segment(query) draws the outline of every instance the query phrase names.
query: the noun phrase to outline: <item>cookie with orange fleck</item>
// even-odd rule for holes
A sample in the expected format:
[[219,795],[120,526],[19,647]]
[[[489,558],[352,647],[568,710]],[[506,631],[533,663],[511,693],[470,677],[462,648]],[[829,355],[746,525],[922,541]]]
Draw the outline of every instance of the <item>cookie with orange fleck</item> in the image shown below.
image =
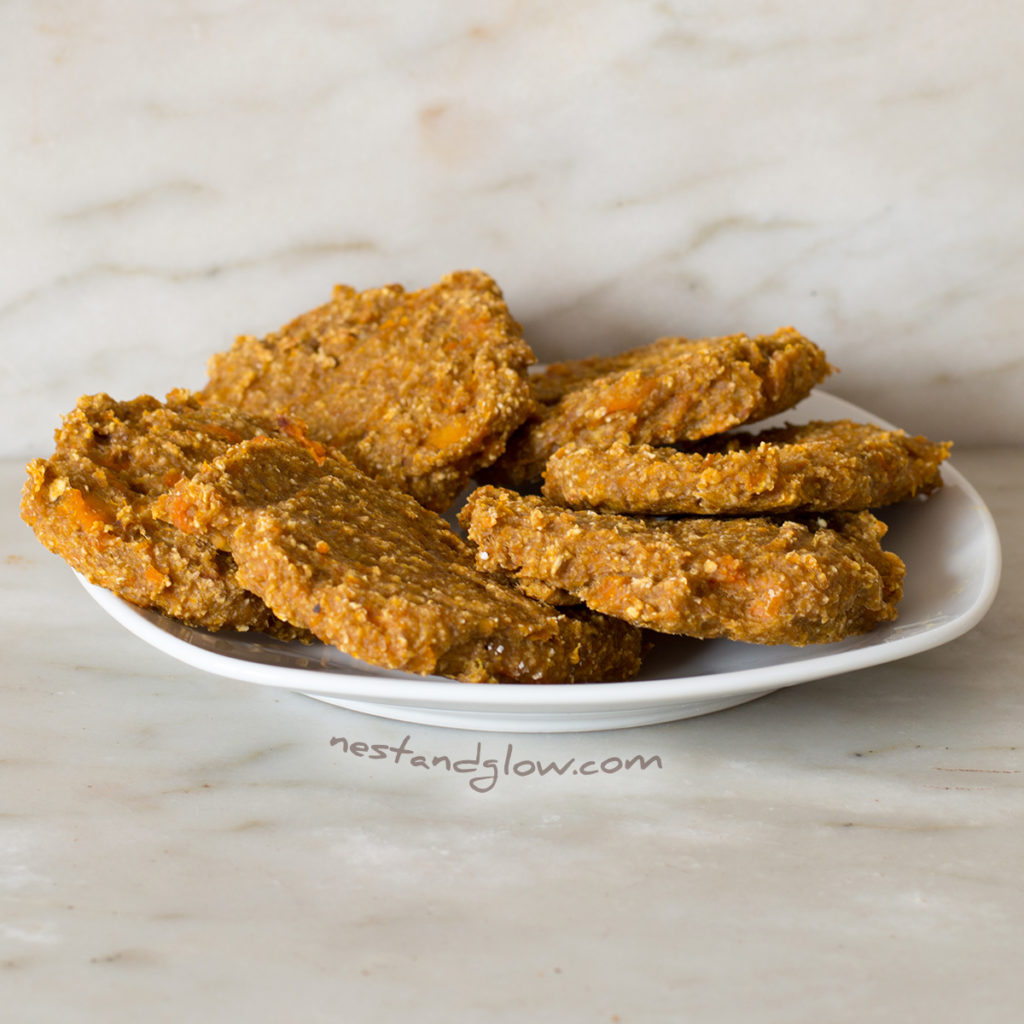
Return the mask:
[[159,502],[159,513],[181,528],[197,532],[230,551],[238,567],[239,579],[281,616],[354,657],[379,667],[446,676],[468,682],[561,683],[627,679],[637,673],[642,653],[642,634],[633,626],[583,609],[567,613],[523,595],[507,578],[477,571],[472,551],[441,516],[423,507],[411,496],[377,483],[342,456],[319,457],[289,439],[257,438],[234,446],[190,479],[181,482]]
[[562,505],[626,513],[740,515],[788,512],[852,511],[881,507],[933,492],[942,485],[940,465],[948,456],[951,444],[845,419],[786,426],[753,434],[741,433],[710,439],[689,451],[665,446],[614,444],[607,448],[567,445],[557,451],[545,465],[543,494]]
[[440,512],[448,507],[476,470],[493,462],[504,450],[507,438],[533,407],[526,369],[535,360],[495,281],[480,270],[447,274],[435,285],[410,293],[397,284],[360,292],[339,284],[330,300],[263,338],[241,336],[230,350],[211,357],[204,397],[254,413],[272,416],[283,410],[304,422],[312,436],[339,451],[380,482],[411,494],[425,505]]
[[122,403],[105,394],[83,396],[56,432],[54,455],[29,462],[20,513],[46,548],[59,555],[90,582],[105,587],[134,604],[163,611],[191,625],[212,629],[257,629],[290,638],[297,631],[276,619],[260,599],[237,583],[233,560],[200,536],[189,535],[153,516],[153,502],[173,485],[240,440],[276,430],[274,426],[244,413],[200,404],[187,392],[177,391],[162,402],[148,395]]
[[485,485],[472,493],[459,516],[477,550],[477,566],[573,593],[590,608],[652,630],[703,638],[725,637],[753,643],[801,645],[837,641],[895,618],[905,569],[900,559],[880,546],[887,527],[867,511],[791,521],[766,517],[722,519],[709,517],[663,519],[568,509],[539,498]]
[[617,443],[660,445],[701,438],[780,413],[803,399],[831,370],[823,351],[792,328],[783,328],[770,335],[750,338],[743,334],[711,339],[663,338],[649,345],[606,358],[592,358],[553,364],[531,381],[537,403],[536,409],[508,443],[507,450],[488,475],[488,481],[523,489],[539,482],[548,458],[569,442],[599,448]]

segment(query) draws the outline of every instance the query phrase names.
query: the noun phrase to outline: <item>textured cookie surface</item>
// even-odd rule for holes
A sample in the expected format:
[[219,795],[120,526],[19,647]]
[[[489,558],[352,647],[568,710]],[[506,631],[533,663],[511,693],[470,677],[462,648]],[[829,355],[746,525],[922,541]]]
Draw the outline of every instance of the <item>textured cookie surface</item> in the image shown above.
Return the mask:
[[478,468],[490,464],[504,451],[507,436],[524,421],[533,403],[525,370],[535,360],[495,281],[480,271],[452,272],[430,287],[407,293],[399,284],[360,292],[339,284],[329,301],[262,339],[243,335],[229,351],[214,356],[209,363],[209,382],[203,393],[208,399],[269,417],[282,410],[304,422],[311,436],[342,452],[364,471],[386,485],[411,493],[426,506],[443,512]]
[[381,486],[343,458],[320,455],[288,439],[261,439],[238,444],[190,480],[182,481],[162,503],[161,513],[181,529],[205,534],[231,552],[239,567],[239,578],[283,618],[313,632],[319,639],[371,664],[423,674],[437,674],[472,682],[566,683],[630,678],[640,666],[641,638],[636,627],[586,611],[569,615],[523,595],[506,579],[476,570],[473,553],[444,519],[401,492]]
[[670,520],[566,509],[534,496],[523,496],[501,488],[481,487],[471,494],[460,517],[477,549],[478,564],[573,593],[593,609],[654,630],[703,638],[722,637],[757,643],[801,645],[839,640],[895,618],[904,572],[902,561],[879,546],[886,527],[867,511],[801,521],[786,521],[766,517],[725,519],[705,517]]
[[566,506],[628,513],[751,514],[782,512],[853,511],[880,507],[931,492],[941,486],[940,464],[948,457],[950,444],[845,420],[812,423],[735,436],[692,452],[668,447],[616,443],[606,448],[566,445],[547,462],[543,494]]
[[490,481],[523,488],[539,481],[548,457],[568,442],[603,448],[616,442],[662,444],[701,438],[780,413],[798,403],[831,371],[822,349],[791,328],[783,328],[768,336],[752,338],[742,334],[714,339],[692,340],[671,337],[609,358],[596,358],[554,364],[531,381],[538,408],[509,441],[507,452],[495,466]]
[[296,632],[273,616],[261,600],[236,582],[234,561],[203,538],[186,534],[153,516],[153,503],[176,482],[241,440],[276,430],[273,425],[233,410],[201,405],[186,392],[172,392],[165,403],[147,395],[122,403],[105,394],[82,397],[56,433],[54,455],[30,462],[20,512],[41,542],[89,580],[140,606],[155,608],[193,625],[208,628],[260,629],[288,637]]

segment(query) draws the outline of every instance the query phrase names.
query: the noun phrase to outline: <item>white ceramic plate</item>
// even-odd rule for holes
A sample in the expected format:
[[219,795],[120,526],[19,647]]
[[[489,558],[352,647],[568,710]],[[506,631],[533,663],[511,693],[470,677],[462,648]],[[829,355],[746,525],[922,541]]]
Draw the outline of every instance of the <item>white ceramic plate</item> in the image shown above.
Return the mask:
[[[530,732],[591,731],[666,722],[725,709],[783,687],[885,663],[937,647],[963,634],[980,620],[994,599],[1000,572],[1000,544],[991,515],[974,488],[947,462],[943,469],[945,486],[929,499],[883,509],[879,514],[891,527],[884,545],[904,559],[908,571],[897,621],[839,643],[800,648],[755,646],[723,640],[701,641],[670,637],[659,638],[639,678],[628,682],[563,685],[476,685],[379,669],[328,648],[247,638],[244,634],[214,634],[190,628],[159,613],[138,609],[103,589],[82,582],[98,603],[133,634],[174,658],[205,671],[253,683],[294,690],[345,708],[408,722],[491,731]],[[847,418],[884,424],[871,414],[829,394],[815,392],[796,409],[767,423]]]

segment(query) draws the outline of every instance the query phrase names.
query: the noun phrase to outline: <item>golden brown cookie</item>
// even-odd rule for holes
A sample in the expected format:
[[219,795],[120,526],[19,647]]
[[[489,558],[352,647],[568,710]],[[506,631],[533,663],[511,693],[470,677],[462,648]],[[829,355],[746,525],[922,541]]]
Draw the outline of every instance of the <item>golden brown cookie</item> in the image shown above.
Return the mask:
[[753,514],[787,512],[852,511],[880,507],[931,492],[941,486],[940,463],[947,458],[951,445],[900,432],[844,420],[824,421],[728,437],[713,445],[700,445],[697,451],[617,443],[605,448],[569,444],[556,452],[546,464],[543,494],[552,500],[566,506],[626,513],[669,514]]
[[603,448],[617,442],[663,444],[704,437],[784,411],[802,399],[831,371],[823,351],[792,328],[783,328],[768,336],[751,338],[743,334],[701,341],[669,337],[610,358],[595,358],[554,364],[532,380],[537,409],[511,438],[505,455],[497,462],[487,480],[521,489],[538,483],[548,458],[568,442]]
[[189,536],[153,516],[153,502],[172,485],[240,440],[275,430],[274,426],[240,412],[200,404],[186,392],[177,391],[162,402],[148,395],[122,403],[105,394],[83,396],[56,432],[54,455],[30,462],[20,512],[41,542],[89,580],[140,606],[158,609],[191,625],[214,629],[262,630],[293,637],[296,630],[278,621],[260,599],[237,583],[232,558],[199,536]]
[[236,445],[191,479],[180,482],[161,504],[161,513],[181,529],[206,535],[233,554],[241,581],[283,618],[312,632],[323,641],[373,665],[476,682],[564,683],[626,679],[638,672],[642,640],[635,626],[586,611],[569,615],[522,595],[511,582],[476,570],[473,553],[442,518],[403,493],[379,485],[342,457],[319,456],[289,439],[259,438]]
[[477,469],[493,462],[504,450],[508,435],[523,422],[533,404],[526,371],[534,359],[495,282],[481,271],[452,272],[430,287],[407,293],[399,284],[361,292],[339,284],[330,301],[264,338],[241,336],[230,350],[211,358],[205,398],[269,417],[282,410],[304,422],[311,436],[341,451],[361,469],[384,484],[411,493],[425,505],[439,511],[446,509]]
[[702,638],[723,637],[755,643],[800,645],[836,641],[894,618],[902,590],[903,562],[879,546],[887,527],[866,511],[791,522],[769,518],[691,518],[670,520],[566,509],[542,499],[484,486],[471,494],[460,517],[477,549],[477,565],[572,592],[591,608],[653,630]]

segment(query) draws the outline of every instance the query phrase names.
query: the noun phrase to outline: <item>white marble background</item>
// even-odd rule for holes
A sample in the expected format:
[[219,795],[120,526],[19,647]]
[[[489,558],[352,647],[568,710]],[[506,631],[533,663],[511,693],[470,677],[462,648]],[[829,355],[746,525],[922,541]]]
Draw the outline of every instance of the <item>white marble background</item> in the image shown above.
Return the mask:
[[81,393],[104,390],[121,398],[203,383],[205,358],[240,333],[263,333],[327,297],[332,283],[426,285],[453,267],[482,266],[498,279],[540,358],[610,351],[667,334],[757,333],[792,323],[823,345],[842,372],[828,386],[904,427],[964,443],[1024,441],[1022,314],[1024,7],[1006,0],[655,2],[508,0],[504,2],[343,2],[8,0],[0,6],[0,438],[0,454],[28,456],[48,447],[55,423]]

